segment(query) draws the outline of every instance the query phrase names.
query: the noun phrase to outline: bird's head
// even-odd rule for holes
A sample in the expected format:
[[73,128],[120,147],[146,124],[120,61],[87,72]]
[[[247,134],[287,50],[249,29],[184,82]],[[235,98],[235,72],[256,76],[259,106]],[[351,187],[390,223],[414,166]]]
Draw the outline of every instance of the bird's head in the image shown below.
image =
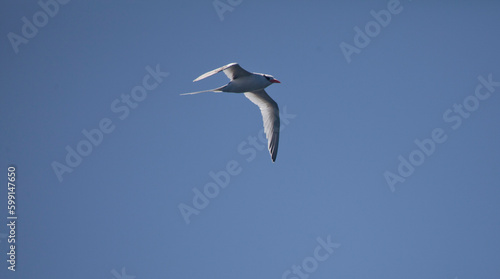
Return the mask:
[[263,76],[271,83],[282,83],[276,79],[272,76],[264,74]]

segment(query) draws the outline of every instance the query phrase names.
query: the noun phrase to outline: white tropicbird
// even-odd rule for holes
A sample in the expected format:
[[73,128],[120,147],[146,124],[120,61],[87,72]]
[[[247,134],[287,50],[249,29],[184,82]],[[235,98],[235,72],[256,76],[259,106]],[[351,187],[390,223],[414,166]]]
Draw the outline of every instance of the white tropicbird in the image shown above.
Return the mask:
[[242,93],[251,101],[260,108],[264,124],[264,129],[268,143],[268,148],[273,162],[275,162],[277,154],[279,139],[280,126],[279,109],[277,103],[268,95],[264,89],[273,83],[281,83],[270,75],[258,73],[251,73],[245,70],[237,63],[231,63],[206,73],[192,81],[195,82],[223,71],[230,80],[228,84],[218,88],[190,93],[185,93],[180,95],[188,95],[206,92],[219,92]]

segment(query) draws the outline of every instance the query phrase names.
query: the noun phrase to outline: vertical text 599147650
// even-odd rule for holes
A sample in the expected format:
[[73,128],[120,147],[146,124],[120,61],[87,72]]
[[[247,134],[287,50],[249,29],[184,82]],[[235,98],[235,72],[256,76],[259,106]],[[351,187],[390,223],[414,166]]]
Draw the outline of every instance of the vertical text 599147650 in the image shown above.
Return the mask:
[[7,225],[9,228],[9,233],[7,242],[10,244],[8,248],[7,259],[8,264],[8,269],[15,272],[16,262],[16,248],[14,244],[16,243],[16,220],[17,222],[16,209],[15,195],[16,185],[15,183],[16,179],[16,168],[13,166],[9,166],[7,170],[8,180],[7,186],[8,194],[8,207],[7,205],[8,210]]

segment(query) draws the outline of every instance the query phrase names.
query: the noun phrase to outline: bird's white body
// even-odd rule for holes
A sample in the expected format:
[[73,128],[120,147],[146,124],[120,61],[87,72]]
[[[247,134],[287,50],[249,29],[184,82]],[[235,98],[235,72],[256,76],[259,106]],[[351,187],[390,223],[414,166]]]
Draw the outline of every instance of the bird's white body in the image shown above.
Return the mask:
[[251,73],[245,70],[235,62],[222,67],[215,69],[204,74],[195,79],[194,82],[213,75],[219,72],[223,71],[230,80],[227,85],[214,89],[195,92],[182,94],[180,95],[188,95],[206,92],[217,92],[240,93],[244,93],[246,97],[260,108],[264,124],[264,131],[268,140],[268,147],[273,163],[276,159],[279,140],[280,124],[278,104],[265,92],[265,88],[274,83],[281,83],[269,75],[257,73]]
[[273,83],[268,80],[261,74],[253,74],[249,76],[244,76],[231,81],[226,85],[219,89],[223,92],[236,93],[242,93],[254,91],[263,89],[267,87]]

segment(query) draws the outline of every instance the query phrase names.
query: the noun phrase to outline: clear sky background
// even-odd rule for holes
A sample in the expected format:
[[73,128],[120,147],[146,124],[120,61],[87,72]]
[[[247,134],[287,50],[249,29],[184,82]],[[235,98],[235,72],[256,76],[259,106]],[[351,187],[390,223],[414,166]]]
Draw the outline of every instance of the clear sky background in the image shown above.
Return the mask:
[[[0,218],[0,278],[8,278],[241,278],[338,278],[433,279],[500,278],[500,128],[500,36],[500,1],[401,1],[398,5],[389,1],[221,1],[232,8],[218,15],[212,1],[70,1],[53,9],[45,25],[43,8],[35,1],[6,1],[0,11],[0,168]],[[223,73],[193,84],[192,80],[199,75],[233,61],[250,71],[270,74],[282,82],[268,87],[267,92],[289,116],[283,123],[277,160],[273,164],[267,151],[250,147],[248,138],[258,136],[263,124],[258,108],[242,95],[208,93],[192,96],[178,96],[182,93],[218,87],[228,82]],[[13,164],[17,169],[16,272],[7,271],[7,167]],[[196,190],[203,192],[206,184],[213,198],[186,222],[178,207],[183,204],[192,208]],[[8,33],[23,37],[23,17],[33,24],[33,16],[41,27],[25,31],[31,38],[13,48]],[[94,131],[102,122],[107,132],[89,152],[83,130]],[[215,188],[210,172],[224,176],[228,163],[232,173],[226,188]],[[71,167],[66,163],[67,148],[78,149],[88,153]],[[141,98],[130,109],[121,99],[133,91]],[[360,47],[346,58],[340,47],[342,43]],[[371,36],[368,43],[354,29],[368,26]],[[58,163],[72,169],[58,177],[52,166]],[[383,19],[385,27],[374,23],[373,11]],[[148,80],[148,68],[164,73]],[[415,144],[415,140],[426,142],[427,155]],[[318,243],[329,240],[334,244],[326,250]],[[151,91],[139,92],[145,78]],[[393,10],[390,21],[385,16],[389,5]],[[407,169],[410,160],[419,166]]]

